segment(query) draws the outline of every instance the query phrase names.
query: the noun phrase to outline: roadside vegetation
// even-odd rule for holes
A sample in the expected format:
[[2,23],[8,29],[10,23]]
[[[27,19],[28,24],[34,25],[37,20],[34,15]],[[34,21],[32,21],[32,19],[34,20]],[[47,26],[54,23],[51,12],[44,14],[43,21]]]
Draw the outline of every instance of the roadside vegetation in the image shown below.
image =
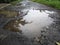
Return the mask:
[[0,3],[9,3],[15,1],[20,1],[18,0],[0,0]]
[[10,4],[15,5],[23,0],[18,0],[10,2]]
[[58,9],[60,9],[60,0],[33,0],[31,1],[36,2],[44,4],[52,7]]
[[0,0],[0,3],[8,3],[13,1],[17,1],[15,0]]
[[14,5],[19,2],[23,0],[0,0],[0,3],[9,3],[13,5]]

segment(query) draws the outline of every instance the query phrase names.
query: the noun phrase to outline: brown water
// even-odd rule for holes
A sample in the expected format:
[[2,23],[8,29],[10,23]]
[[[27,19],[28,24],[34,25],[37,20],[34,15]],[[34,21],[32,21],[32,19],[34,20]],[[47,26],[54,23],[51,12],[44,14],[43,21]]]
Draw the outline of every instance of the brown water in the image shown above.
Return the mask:
[[24,35],[30,38],[33,37],[39,36],[41,31],[43,28],[44,27],[46,27],[53,23],[53,19],[49,17],[49,15],[55,13],[52,11],[44,10],[46,11],[40,10],[42,11],[38,10],[30,9],[27,14],[28,15],[23,16],[23,19],[19,20],[22,21],[28,22],[28,23],[24,25],[23,26],[20,22],[19,25],[18,29],[22,30],[23,35]]

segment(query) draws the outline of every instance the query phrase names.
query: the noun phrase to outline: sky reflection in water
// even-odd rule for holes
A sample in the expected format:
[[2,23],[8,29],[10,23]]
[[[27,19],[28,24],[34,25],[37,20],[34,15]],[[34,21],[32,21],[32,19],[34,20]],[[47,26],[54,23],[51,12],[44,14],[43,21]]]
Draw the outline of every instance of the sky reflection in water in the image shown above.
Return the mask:
[[21,24],[20,23],[18,28],[23,31],[21,32],[26,36],[32,38],[30,37],[35,37],[40,35],[41,28],[42,30],[43,28],[44,27],[50,25],[52,22],[53,24],[53,19],[49,17],[49,14],[53,14],[54,12],[53,11],[49,11],[45,10],[46,11],[41,10],[43,11],[30,9],[28,13],[27,12],[27,16],[26,14],[21,21],[24,21],[24,19],[26,23],[27,21],[28,23],[24,25]]

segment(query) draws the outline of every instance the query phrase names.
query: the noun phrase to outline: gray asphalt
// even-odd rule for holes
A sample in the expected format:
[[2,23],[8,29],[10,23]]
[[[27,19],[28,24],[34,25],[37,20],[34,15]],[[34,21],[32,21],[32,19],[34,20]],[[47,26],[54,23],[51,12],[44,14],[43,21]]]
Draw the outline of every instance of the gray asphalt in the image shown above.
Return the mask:
[[[39,32],[41,32],[39,37],[38,40],[40,41],[35,40],[37,39],[35,38],[30,39],[24,35],[22,35],[22,34],[18,32],[14,32],[6,30],[2,28],[1,27],[6,21],[7,23],[7,19],[5,17],[4,19],[2,15],[0,19],[1,21],[0,22],[0,45],[56,45],[56,42],[60,42],[60,10],[57,10],[55,9],[42,4],[40,4],[33,2],[25,0],[19,3],[14,6],[12,6],[12,5],[4,8],[5,10],[9,10],[16,11],[20,12],[22,17],[26,15],[27,12],[31,9],[36,10],[40,10],[41,12],[41,10],[45,11],[46,10],[56,12],[53,14],[51,14],[48,16],[54,20],[52,24],[51,24],[47,27],[46,27]],[[9,17],[8,19],[10,19]],[[25,10],[25,11],[24,12],[24,10]],[[2,24],[2,22],[3,22],[3,23]]]

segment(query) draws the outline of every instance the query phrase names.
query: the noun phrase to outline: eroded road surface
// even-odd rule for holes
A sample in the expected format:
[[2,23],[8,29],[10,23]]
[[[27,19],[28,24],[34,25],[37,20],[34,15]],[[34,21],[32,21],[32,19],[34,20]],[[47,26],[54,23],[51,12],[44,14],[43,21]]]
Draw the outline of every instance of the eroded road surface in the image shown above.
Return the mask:
[[56,42],[60,42],[60,12],[59,14],[60,11],[58,10],[56,10],[50,7],[44,5],[29,1],[30,0],[23,0],[23,1],[19,3],[14,6],[12,6],[12,5],[5,8],[5,10],[9,10],[12,11],[13,10],[18,12],[19,13],[18,16],[17,16],[13,18],[7,18],[11,21],[7,21],[9,22],[5,25],[1,24],[3,26],[1,27],[0,25],[1,29],[0,34],[1,32],[0,36],[1,34],[0,39],[1,37],[0,41],[0,45],[56,45]]

